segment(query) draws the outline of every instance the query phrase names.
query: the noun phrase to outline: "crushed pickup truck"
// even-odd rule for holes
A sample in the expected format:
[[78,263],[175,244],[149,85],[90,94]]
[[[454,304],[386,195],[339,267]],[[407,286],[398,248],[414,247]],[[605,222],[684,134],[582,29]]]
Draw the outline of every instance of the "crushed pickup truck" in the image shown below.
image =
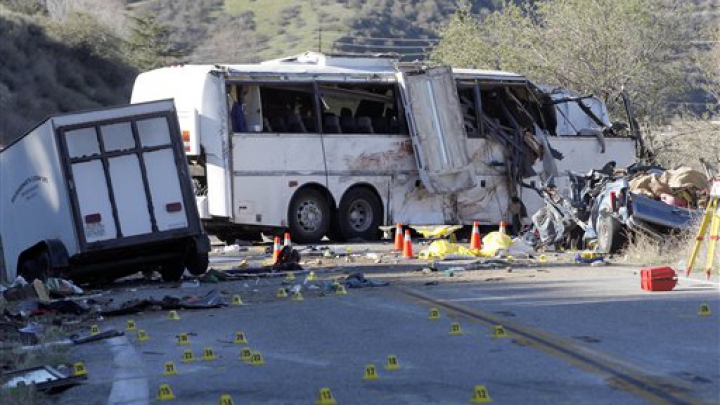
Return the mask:
[[632,166],[623,170],[616,170],[614,162],[609,162],[604,168],[584,174],[568,173],[571,185],[568,197],[563,197],[553,186],[539,190],[546,204],[533,215],[533,231],[526,235],[526,240],[536,246],[549,246],[574,245],[587,247],[595,241],[597,251],[604,253],[614,253],[621,249],[626,241],[628,232],[639,232],[659,239],[670,233],[689,229],[700,212],[698,208],[706,193],[708,185],[707,177],[701,172],[685,167],[673,170],[665,170],[657,166],[650,167]]

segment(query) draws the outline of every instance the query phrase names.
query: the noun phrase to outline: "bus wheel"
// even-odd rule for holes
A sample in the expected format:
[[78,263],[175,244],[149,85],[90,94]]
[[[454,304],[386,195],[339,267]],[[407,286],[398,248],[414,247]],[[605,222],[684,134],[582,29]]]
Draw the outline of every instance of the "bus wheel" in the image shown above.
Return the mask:
[[308,188],[299,192],[293,199],[290,206],[289,215],[289,223],[292,239],[301,243],[311,243],[318,242],[328,233],[331,219],[331,216],[328,203],[325,197],[318,191],[314,189]]
[[172,282],[179,281],[182,277],[185,270],[185,261],[182,259],[178,259],[170,260],[162,264],[160,271],[163,281],[168,282]]
[[382,218],[382,206],[381,202],[373,192],[365,188],[355,188],[346,193],[341,202],[339,209],[339,223],[343,236],[349,240],[355,239],[374,240],[378,238],[379,234],[378,226],[379,228]]

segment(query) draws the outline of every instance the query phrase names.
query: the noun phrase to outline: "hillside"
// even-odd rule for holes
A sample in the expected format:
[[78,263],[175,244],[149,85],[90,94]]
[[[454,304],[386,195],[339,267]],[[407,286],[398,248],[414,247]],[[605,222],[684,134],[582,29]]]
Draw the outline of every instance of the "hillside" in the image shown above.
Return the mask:
[[105,31],[94,22],[80,18],[71,20],[65,25],[53,25],[42,18],[10,11],[0,4],[0,31],[3,37],[0,46],[0,146],[8,143],[49,114],[126,103],[129,98],[132,80],[137,73],[133,68],[119,60],[116,41],[111,36],[102,41]]

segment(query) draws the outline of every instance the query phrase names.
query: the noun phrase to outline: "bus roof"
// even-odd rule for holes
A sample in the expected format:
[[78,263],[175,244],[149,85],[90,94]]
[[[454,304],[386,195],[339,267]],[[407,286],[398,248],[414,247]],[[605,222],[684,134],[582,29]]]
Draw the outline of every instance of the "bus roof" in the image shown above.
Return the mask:
[[[398,59],[389,55],[364,55],[360,56],[352,55],[335,55],[312,52],[306,52],[299,55],[278,59],[270,60],[255,64],[186,65],[182,67],[207,71],[219,70],[231,77],[249,75],[276,75],[280,74],[301,75],[342,75],[377,76],[385,78],[394,77],[397,71]],[[526,77],[513,73],[501,71],[452,68],[457,78],[466,79],[479,79],[527,82]],[[404,63],[403,66],[413,66]]]

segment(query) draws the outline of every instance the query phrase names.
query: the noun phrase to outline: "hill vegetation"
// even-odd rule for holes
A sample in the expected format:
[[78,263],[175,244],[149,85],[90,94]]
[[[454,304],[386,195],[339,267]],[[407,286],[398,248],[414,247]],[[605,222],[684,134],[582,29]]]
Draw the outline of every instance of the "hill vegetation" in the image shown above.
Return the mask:
[[[138,72],[173,62],[253,62],[295,54],[308,50],[351,53],[396,53],[405,60],[425,59],[439,43],[440,33],[458,9],[463,8],[481,21],[501,9],[506,0],[285,0],[203,0],[183,1],[161,0],[0,0],[0,61],[0,141],[6,143],[49,114],[128,102],[133,80]],[[697,7],[695,18],[699,25],[712,25],[720,10],[720,6],[715,0],[694,0]],[[696,45],[701,52],[712,45]]]

